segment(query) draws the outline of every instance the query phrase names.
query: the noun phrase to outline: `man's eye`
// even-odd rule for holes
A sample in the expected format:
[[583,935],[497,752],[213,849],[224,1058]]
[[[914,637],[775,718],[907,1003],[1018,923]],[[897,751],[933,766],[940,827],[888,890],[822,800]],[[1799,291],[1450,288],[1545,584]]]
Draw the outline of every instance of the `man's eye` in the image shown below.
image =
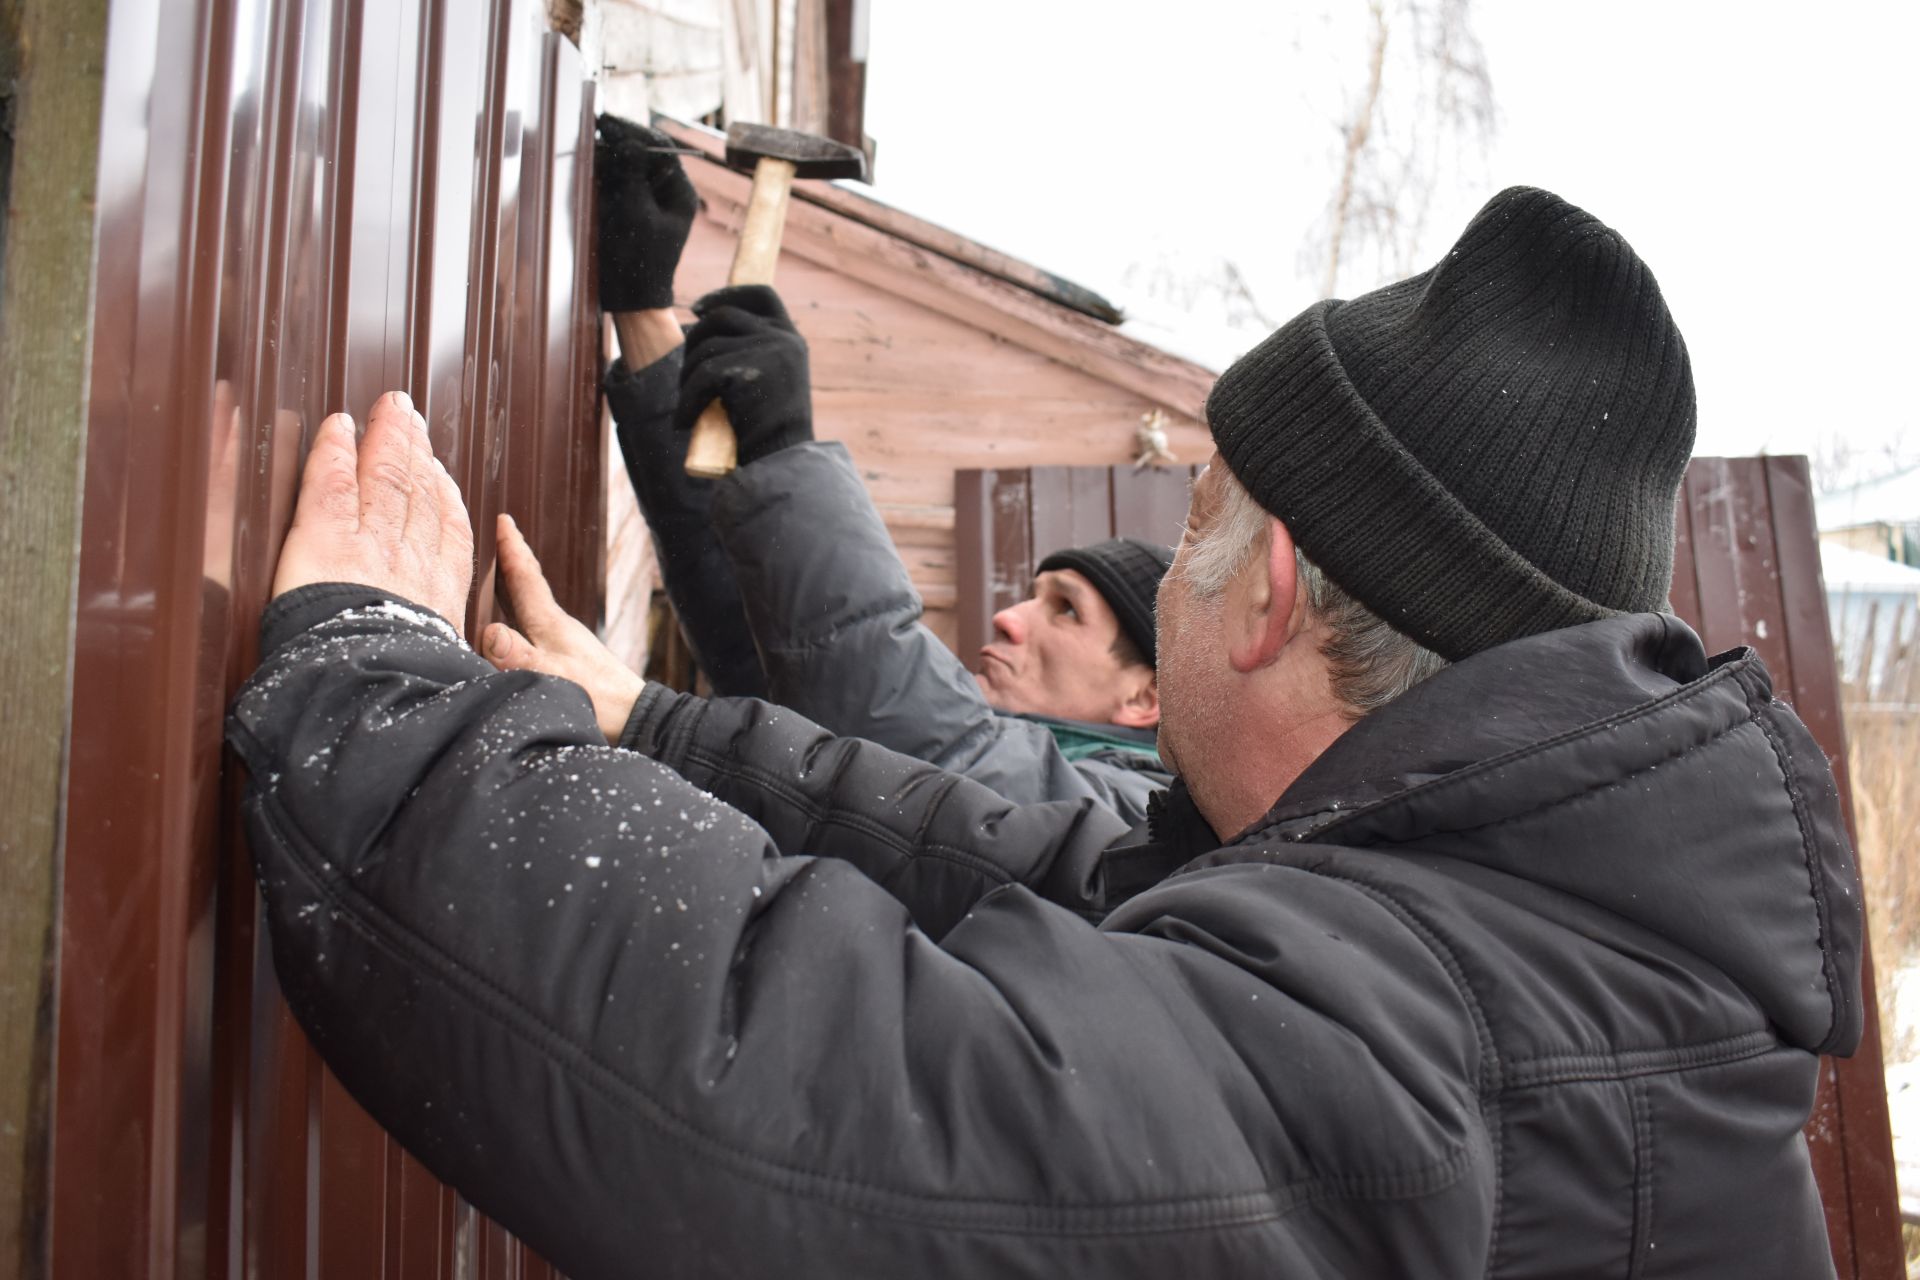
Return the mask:
[[1078,614],[1074,606],[1070,603],[1063,601],[1060,606],[1060,612],[1067,617],[1076,621],[1078,620]]

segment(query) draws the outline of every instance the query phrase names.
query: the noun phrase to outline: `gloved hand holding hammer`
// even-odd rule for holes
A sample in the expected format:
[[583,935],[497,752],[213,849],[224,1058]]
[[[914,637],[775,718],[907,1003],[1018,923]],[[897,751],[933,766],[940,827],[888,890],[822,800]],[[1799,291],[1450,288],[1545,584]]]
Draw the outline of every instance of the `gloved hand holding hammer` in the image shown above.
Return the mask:
[[687,334],[680,395],[674,418],[675,433],[683,433],[680,449],[706,407],[717,398],[724,406],[737,439],[738,463],[743,466],[792,445],[813,440],[808,350],[775,290],[768,285],[740,285],[714,290],[693,305],[698,321]]
[[601,115],[595,158],[596,213],[601,305],[613,321],[624,357],[607,372],[606,390],[620,448],[668,590],[696,660],[719,694],[761,697],[766,684],[731,567],[713,533],[709,515],[712,482],[688,476],[684,468],[689,436],[673,429],[680,392],[683,332],[672,309],[676,271],[700,201],[669,136],[615,116]]
[[[601,305],[614,318],[628,365],[643,377],[681,344],[683,334],[672,313],[674,278],[699,202],[668,135],[616,117],[602,115],[595,164]],[[812,436],[807,351],[783,304],[769,285],[739,285],[715,290],[693,305],[699,321],[685,337],[690,346],[682,367],[673,439],[659,433],[660,396],[651,397],[637,426],[648,428],[639,442],[648,462],[683,456],[693,424],[709,404],[718,398],[733,420],[741,464]]]
[[770,285],[791,183],[795,177],[864,177],[867,165],[861,152],[830,140],[764,126],[736,125],[728,132],[727,163],[755,174],[727,287],[694,304],[699,321],[684,339],[672,311],[673,279],[700,204],[669,135],[603,115],[595,158],[602,305],[613,317],[625,360],[609,374],[607,389],[622,451],[643,512],[650,524],[667,587],[695,654],[718,693],[758,695],[766,687],[731,567],[715,540],[708,517],[712,477],[813,437],[806,346]]

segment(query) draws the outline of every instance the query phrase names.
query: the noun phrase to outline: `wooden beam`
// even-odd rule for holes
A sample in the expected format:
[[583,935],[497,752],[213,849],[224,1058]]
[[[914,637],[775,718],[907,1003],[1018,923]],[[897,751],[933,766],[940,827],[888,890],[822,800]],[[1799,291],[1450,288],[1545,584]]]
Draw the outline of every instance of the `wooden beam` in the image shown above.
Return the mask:
[[0,1273],[30,1278],[45,1275],[50,1079],[63,802],[91,332],[91,271],[108,0],[0,0],[0,68],[11,69],[11,171],[7,178],[0,274],[0,595],[8,611],[8,661],[0,666],[0,965]]

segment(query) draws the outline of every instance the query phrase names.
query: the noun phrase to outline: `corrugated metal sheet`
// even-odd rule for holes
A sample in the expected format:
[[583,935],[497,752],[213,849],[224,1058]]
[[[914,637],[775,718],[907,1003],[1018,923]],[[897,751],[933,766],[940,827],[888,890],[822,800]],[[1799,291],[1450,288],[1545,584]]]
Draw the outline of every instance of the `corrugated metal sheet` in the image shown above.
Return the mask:
[[[529,531],[567,608],[592,619],[602,588],[597,322],[589,292],[591,91],[574,47],[548,32],[540,0],[118,0],[112,11],[101,157],[98,258],[61,933],[51,1246],[54,1274],[79,1278],[536,1276],[548,1273],[388,1142],[323,1069],[279,1002],[232,810],[238,780],[221,769],[223,705],[256,659],[254,634],[306,441],[328,411],[362,412],[386,388],[409,390],[475,514],[482,581],[490,575],[493,513],[508,508]],[[470,627],[492,612],[483,588]]]
[[[1796,708],[1833,767],[1852,822],[1844,731],[1806,458],[1697,458],[1689,465],[1679,506],[1672,603],[1676,614],[1698,630],[1710,654],[1745,645],[1755,648],[1772,673],[1777,696]],[[1036,563],[1056,549],[1126,533],[1176,542],[1190,474],[1189,468],[1032,467],[959,471],[956,476],[957,594],[962,657],[992,636],[992,613],[1027,597]],[[1838,1275],[1854,1280],[1892,1280],[1905,1274],[1871,955],[1864,976],[1866,1027],[1859,1050],[1849,1059],[1823,1058],[1818,1095],[1806,1132],[1822,1197]]]

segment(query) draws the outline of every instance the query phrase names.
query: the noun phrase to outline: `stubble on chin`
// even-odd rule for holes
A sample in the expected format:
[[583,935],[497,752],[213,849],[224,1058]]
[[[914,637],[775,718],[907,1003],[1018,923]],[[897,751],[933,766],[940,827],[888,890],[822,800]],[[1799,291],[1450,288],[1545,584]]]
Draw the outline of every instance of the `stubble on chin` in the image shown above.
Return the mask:
[[1208,678],[1204,662],[1220,648],[1221,620],[1205,608],[1205,602],[1188,599],[1172,617],[1165,618],[1157,642],[1160,655],[1158,680],[1162,714],[1156,743],[1163,762],[1192,786],[1196,769],[1206,769],[1204,746],[1196,746],[1192,752],[1183,751],[1183,745],[1202,743],[1223,728],[1226,692]]

